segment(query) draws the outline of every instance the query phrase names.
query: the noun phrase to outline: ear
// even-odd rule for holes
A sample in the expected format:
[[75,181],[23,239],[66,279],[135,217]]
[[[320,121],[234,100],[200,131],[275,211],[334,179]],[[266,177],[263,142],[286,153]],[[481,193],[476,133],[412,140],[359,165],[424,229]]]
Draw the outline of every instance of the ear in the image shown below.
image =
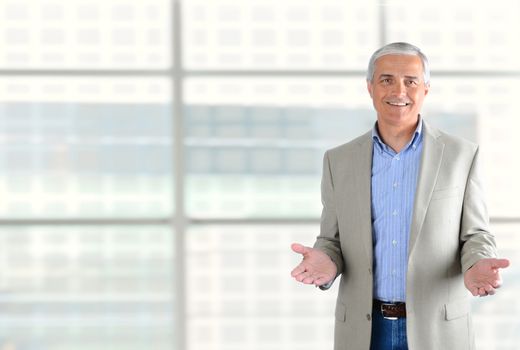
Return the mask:
[[370,80],[367,80],[367,89],[369,93],[371,98],[373,98],[373,93],[372,95],[373,89],[373,88],[372,84]]
[[430,83],[428,82],[429,83],[425,83],[425,95],[424,93],[425,97],[429,92],[430,87]]

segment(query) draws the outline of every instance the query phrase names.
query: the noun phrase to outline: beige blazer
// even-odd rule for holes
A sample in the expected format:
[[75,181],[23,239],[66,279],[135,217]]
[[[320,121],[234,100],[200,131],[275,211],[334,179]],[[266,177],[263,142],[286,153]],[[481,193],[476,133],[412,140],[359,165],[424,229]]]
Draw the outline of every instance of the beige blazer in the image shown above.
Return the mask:
[[[423,121],[423,152],[420,165],[409,240],[406,298],[407,308],[407,335],[409,350],[458,350],[475,348],[470,312],[469,293],[463,285],[463,273],[481,258],[496,257],[495,241],[488,228],[488,215],[483,195],[478,163],[478,146],[435,129]],[[328,254],[335,263],[341,276],[335,314],[335,350],[361,350],[370,348],[373,286],[373,253],[371,211],[371,178],[372,144],[371,131],[348,143],[327,151],[325,155],[321,189],[323,208],[320,233],[314,246]]]

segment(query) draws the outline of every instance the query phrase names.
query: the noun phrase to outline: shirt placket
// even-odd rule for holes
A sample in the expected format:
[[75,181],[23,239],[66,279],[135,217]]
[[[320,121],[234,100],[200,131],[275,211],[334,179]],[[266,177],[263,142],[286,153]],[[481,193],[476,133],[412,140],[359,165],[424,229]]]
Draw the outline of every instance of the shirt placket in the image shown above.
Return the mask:
[[402,187],[401,185],[403,177],[404,161],[403,157],[404,152],[394,155],[393,162],[392,181],[391,181],[393,200],[392,199],[393,207],[391,209],[392,225],[393,227],[391,240],[390,242],[392,254],[392,295],[393,299],[398,299],[400,296],[400,278],[401,274],[400,267],[400,240],[402,227],[400,219],[402,214],[402,203],[399,201],[403,199]]

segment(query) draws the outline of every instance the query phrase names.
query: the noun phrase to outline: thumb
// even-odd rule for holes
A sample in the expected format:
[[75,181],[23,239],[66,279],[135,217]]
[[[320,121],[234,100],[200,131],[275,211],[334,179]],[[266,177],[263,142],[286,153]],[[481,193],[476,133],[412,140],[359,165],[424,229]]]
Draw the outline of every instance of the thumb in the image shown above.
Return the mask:
[[494,269],[495,268],[506,268],[510,265],[510,261],[507,259],[493,259],[492,264]]
[[294,243],[291,245],[291,249],[295,252],[301,254],[306,254],[311,248],[304,246],[298,243]]

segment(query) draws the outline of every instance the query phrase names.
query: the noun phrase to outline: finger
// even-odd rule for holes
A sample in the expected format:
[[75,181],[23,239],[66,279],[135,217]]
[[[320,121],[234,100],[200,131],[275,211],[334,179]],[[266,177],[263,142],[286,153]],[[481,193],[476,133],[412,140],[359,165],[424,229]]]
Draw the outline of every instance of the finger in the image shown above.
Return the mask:
[[494,288],[499,288],[502,284],[502,280],[499,273],[497,272],[496,274],[492,276],[488,276],[486,280],[482,280],[481,283],[483,283],[479,286],[485,287],[487,285],[488,285]]
[[488,285],[484,287],[484,291],[485,290],[487,294],[492,295],[496,294],[495,293],[495,289],[490,285]]
[[295,275],[295,279],[299,282],[304,282],[302,281],[310,276],[310,274],[307,270],[306,272],[304,272],[296,276]]
[[478,290],[478,294],[481,296],[485,296],[487,294],[485,289],[482,287],[481,286]]
[[320,276],[315,279],[314,284],[316,284],[318,286],[325,284],[328,282],[326,277],[324,276]]
[[479,287],[473,287],[472,291],[471,289],[471,294],[473,294],[473,296],[478,297],[480,294],[478,288]]
[[308,252],[310,248],[308,247],[306,247],[298,243],[294,243],[291,245],[291,249],[295,252],[300,254],[304,254]]
[[500,279],[496,280],[495,280],[493,284],[492,282],[492,286],[497,289],[501,287],[502,285],[502,280]]
[[510,265],[510,261],[507,259],[493,259],[493,265],[492,263],[493,268],[506,268]]
[[[309,275],[308,279],[304,280],[304,283],[309,282],[318,286],[327,282],[327,277],[322,273],[316,272]],[[312,278],[312,282],[310,281]]]
[[302,273],[306,271],[306,268],[304,264],[300,264],[290,272],[292,277],[296,277],[297,275]]
[[305,278],[305,280],[304,278],[302,282],[305,284],[313,284],[315,280],[314,277],[310,276],[308,277]]
[[324,275],[324,274],[319,272],[315,272],[310,275],[310,278],[311,276],[314,280],[315,283],[318,279],[323,277]]

